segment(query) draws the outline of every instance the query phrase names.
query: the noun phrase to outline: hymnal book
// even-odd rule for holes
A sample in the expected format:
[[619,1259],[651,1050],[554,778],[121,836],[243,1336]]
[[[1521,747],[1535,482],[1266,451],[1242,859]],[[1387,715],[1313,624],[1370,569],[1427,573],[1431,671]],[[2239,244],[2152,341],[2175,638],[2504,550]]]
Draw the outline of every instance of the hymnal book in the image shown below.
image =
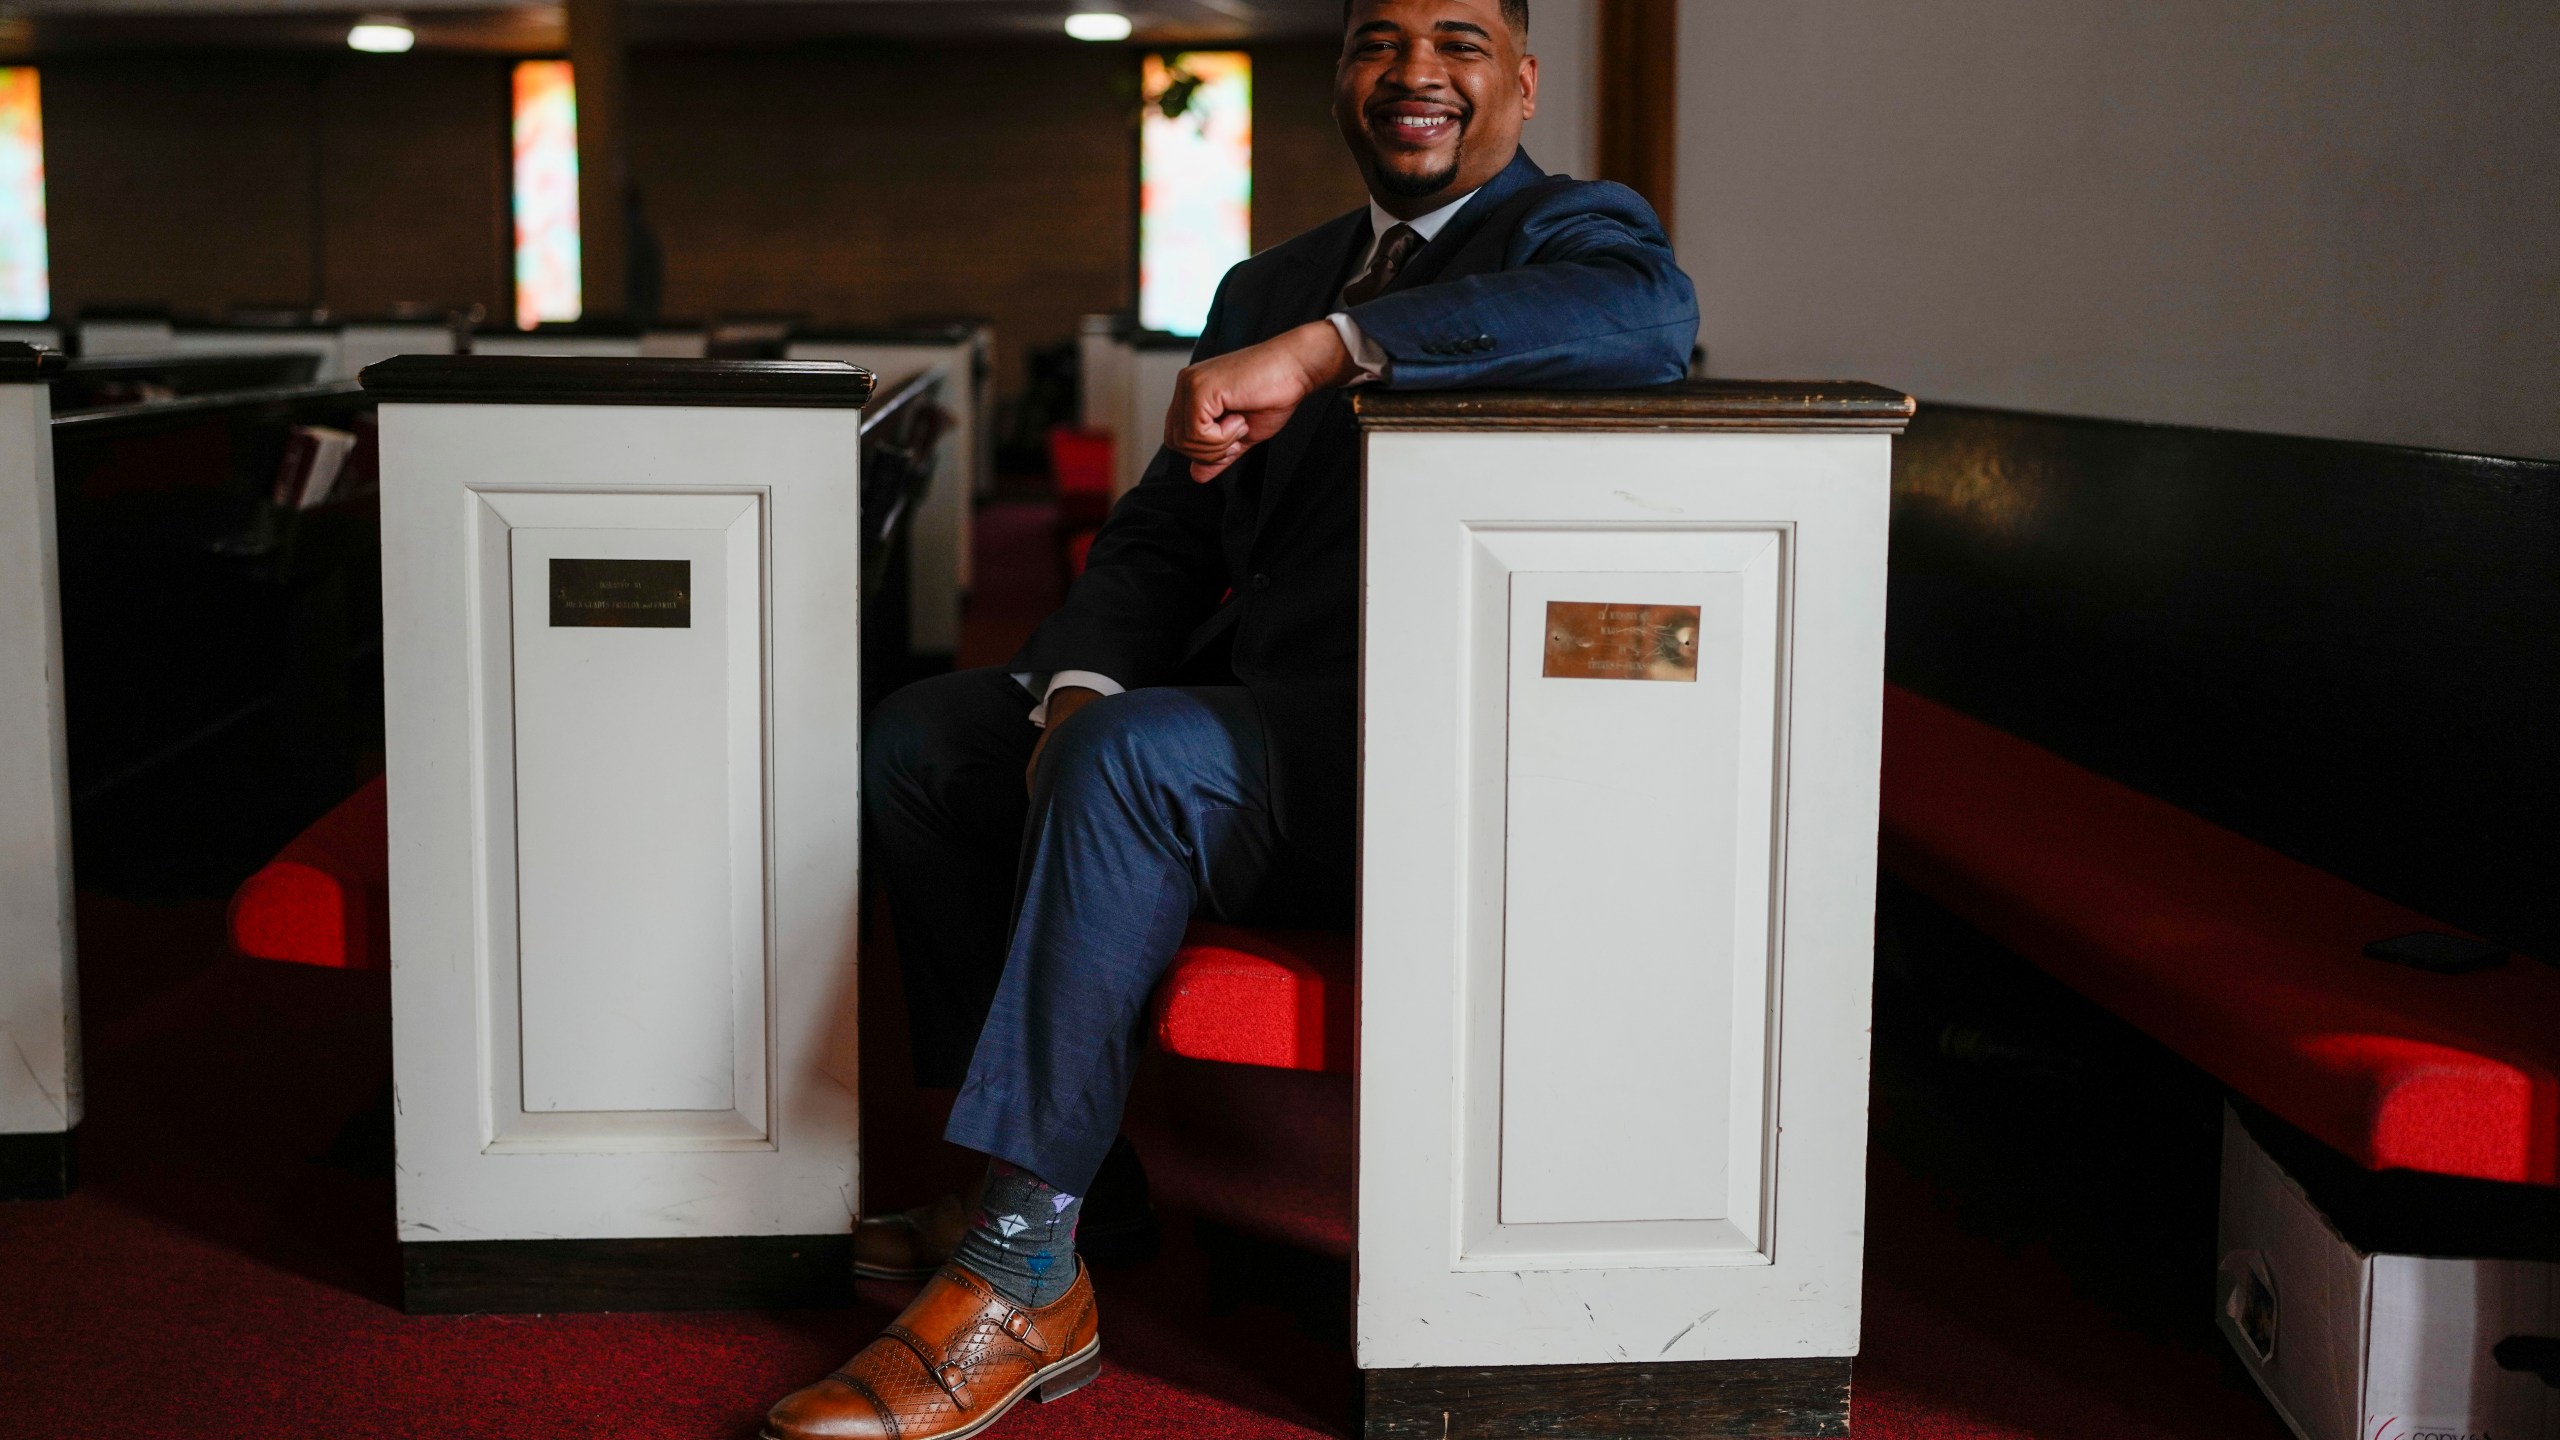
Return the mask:
[[311,510],[327,502],[359,437],[348,431],[323,426],[303,425],[292,428],[279,467],[272,498],[277,507],[292,510]]

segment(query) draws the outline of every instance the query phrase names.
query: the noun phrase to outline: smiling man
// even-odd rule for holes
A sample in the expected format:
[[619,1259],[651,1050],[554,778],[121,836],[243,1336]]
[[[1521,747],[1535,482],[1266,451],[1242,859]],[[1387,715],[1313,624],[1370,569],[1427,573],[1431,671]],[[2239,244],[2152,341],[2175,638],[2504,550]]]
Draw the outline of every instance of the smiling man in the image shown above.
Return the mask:
[[1087,1244],[1146,1220],[1142,1175],[1118,1134],[1148,997],[1195,915],[1254,924],[1347,925],[1352,904],[1358,627],[1359,448],[1346,388],[1626,387],[1680,379],[1696,333],[1696,299],[1649,207],[1626,187],[1545,175],[1518,146],[1538,95],[1526,0],[1351,0],[1332,107],[1372,202],[1229,271],[1166,417],[1165,447],[1109,518],[1065,604],[1007,666],[920,682],[881,705],[864,751],[869,864],[884,885],[898,936],[920,1083],[958,1089],[946,1138],[990,1157],[979,1193],[861,1222],[857,1270],[925,1278],[924,1289],[890,1329],[835,1373],[773,1407],[770,1440],[945,1440],[978,1433],[1029,1393],[1055,1399],[1093,1377],[1101,1346],[1093,1289],[1076,1251],[1087,1194],[1095,1195]]

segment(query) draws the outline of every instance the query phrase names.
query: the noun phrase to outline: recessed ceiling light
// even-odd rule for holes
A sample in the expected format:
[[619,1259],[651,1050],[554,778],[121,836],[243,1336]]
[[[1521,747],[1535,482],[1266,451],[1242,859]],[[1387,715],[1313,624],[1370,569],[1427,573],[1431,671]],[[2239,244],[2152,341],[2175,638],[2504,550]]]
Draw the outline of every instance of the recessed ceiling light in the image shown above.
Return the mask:
[[1065,32],[1074,39],[1092,42],[1113,42],[1127,40],[1133,31],[1132,21],[1125,15],[1108,12],[1083,12],[1069,15],[1065,21]]
[[360,19],[348,32],[347,42],[351,49],[371,53],[402,53],[411,49],[415,42],[414,32],[405,22],[395,17],[377,17]]

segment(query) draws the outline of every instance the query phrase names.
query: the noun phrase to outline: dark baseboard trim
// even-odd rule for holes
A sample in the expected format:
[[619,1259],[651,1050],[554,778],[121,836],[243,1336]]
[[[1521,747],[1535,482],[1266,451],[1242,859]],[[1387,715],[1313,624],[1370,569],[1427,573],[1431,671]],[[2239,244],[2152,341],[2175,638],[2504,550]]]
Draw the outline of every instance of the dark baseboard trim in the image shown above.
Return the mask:
[[839,1307],[852,1303],[850,1234],[827,1235],[605,1239],[402,1242],[403,1308],[413,1314],[504,1313]]
[[1587,1437],[1597,1440],[1669,1440],[1674,1437],[1735,1436],[1840,1437],[1848,1432],[1852,1357],[1806,1357],[1689,1362],[1386,1369],[1363,1371],[1363,1433],[1367,1440],[1504,1440],[1514,1437]]
[[72,1131],[0,1134],[0,1200],[60,1199],[68,1196],[77,1184],[76,1127]]

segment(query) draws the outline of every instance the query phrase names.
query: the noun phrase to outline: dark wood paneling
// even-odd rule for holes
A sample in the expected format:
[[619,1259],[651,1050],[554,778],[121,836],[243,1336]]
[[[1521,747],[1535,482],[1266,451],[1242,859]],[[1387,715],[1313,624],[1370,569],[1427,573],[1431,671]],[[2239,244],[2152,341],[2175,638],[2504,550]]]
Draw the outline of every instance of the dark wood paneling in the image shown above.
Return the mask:
[[512,291],[511,150],[507,59],[411,55],[392,57],[350,56],[328,68],[321,196],[324,298],[339,314],[381,314],[410,302],[440,307],[482,305],[493,319],[509,316]]
[[1590,1440],[1671,1440],[1675,1437],[1768,1436],[1830,1437],[1848,1435],[1852,1359],[1848,1356],[1749,1360],[1480,1368],[1440,1367],[1364,1370],[1364,1434],[1371,1440],[1506,1440],[1510,1437],[1586,1437]]
[[1604,391],[1395,391],[1366,389],[1353,392],[1352,409],[1369,428],[1480,430],[1585,430],[1708,429],[1900,431],[1910,420],[1914,402],[1899,392],[1859,382],[1719,380],[1683,381],[1651,388]]
[[67,57],[45,65],[46,135],[56,314],[70,315],[89,302],[139,299],[210,312],[257,302],[326,303],[345,313],[379,312],[403,301],[486,305],[502,313],[510,294],[509,144],[505,60],[473,57],[194,54]]
[[[1017,390],[1027,348],[1072,339],[1080,316],[1133,305],[1136,58],[1119,47],[993,46],[952,47],[875,44],[779,52],[635,53],[628,114],[633,168],[667,257],[667,314],[803,313],[824,324],[877,324],[933,313],[987,315],[997,327],[997,388]],[[1255,246],[1274,243],[1361,204],[1363,193],[1328,116],[1334,44],[1257,47]]]
[[[1135,55],[1124,48],[1049,44],[938,46],[873,41],[763,50],[639,51],[630,58],[625,111],[629,164],[666,257],[664,314],[794,313],[828,324],[885,324],[928,313],[986,315],[997,325],[999,390],[1019,388],[1025,349],[1073,338],[1079,316],[1133,304]],[[401,302],[480,304],[501,324],[512,308],[507,59],[470,56],[88,55],[48,62],[45,76],[56,308],[66,316],[88,301],[148,300],[208,311],[256,301],[324,302],[342,313],[381,312]],[[1255,245],[1267,246],[1361,204],[1362,191],[1328,117],[1333,41],[1257,47]]]
[[1133,211],[1134,57],[1119,48],[869,46],[798,52],[635,53],[628,106],[633,168],[666,256],[664,307],[667,314],[799,313],[825,324],[882,324],[921,314],[986,314],[998,330],[998,386],[1015,387],[1025,347],[1072,338],[1081,314],[1127,306]]
[[842,1307],[852,1301],[850,1234],[834,1235],[620,1239],[403,1242],[403,1307],[412,1314],[650,1311],[697,1309]]
[[1676,45],[1678,16],[1675,0],[1600,0],[1598,75],[1598,139],[1596,159],[1599,177],[1628,185],[1646,198],[1669,231],[1673,219],[1678,125]]
[[2332,441],[1925,405],[1896,447],[1887,674],[1895,681],[2409,907],[2547,959],[2560,958],[2560,912],[2549,902],[2560,850],[2560,753],[2549,741],[2560,694],[2560,465]]
[[189,55],[66,57],[43,66],[45,153],[55,312],[67,316],[89,301],[143,300],[216,310],[237,303],[316,300],[314,200],[325,60],[198,53]]
[[56,1199],[68,1196],[77,1184],[76,1130],[65,1132],[0,1134],[0,1201]]
[[1251,246],[1257,253],[1368,203],[1365,188],[1330,113],[1337,44],[1326,44],[1253,49],[1255,100]]
[[627,311],[627,197],[630,183],[625,122],[627,83],[623,0],[566,0],[569,54],[574,72],[583,306],[589,314],[619,315]]

